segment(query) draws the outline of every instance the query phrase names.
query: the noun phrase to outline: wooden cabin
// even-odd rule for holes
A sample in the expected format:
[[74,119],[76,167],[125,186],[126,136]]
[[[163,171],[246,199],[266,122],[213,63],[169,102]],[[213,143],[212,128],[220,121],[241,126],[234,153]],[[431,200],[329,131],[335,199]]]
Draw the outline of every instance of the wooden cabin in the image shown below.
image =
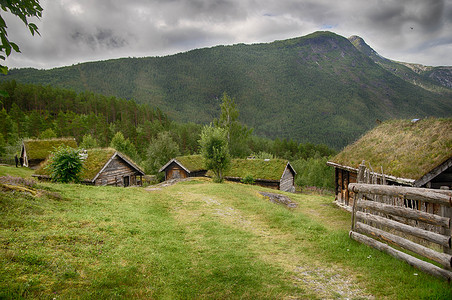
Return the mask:
[[172,159],[159,170],[159,172],[165,172],[165,180],[176,179],[180,179],[190,177],[202,177],[206,175],[207,171],[204,165],[203,159],[201,155],[192,155],[188,156],[180,156]]
[[[350,207],[354,200],[354,193],[348,189],[348,183],[356,183],[359,164],[364,161],[367,168],[376,173],[383,174],[386,184],[432,188],[436,189],[443,188],[452,189],[452,119],[440,119],[431,118],[420,120],[393,120],[385,122],[374,128],[354,143],[350,145],[326,163],[335,168],[335,187],[336,201],[340,206]],[[384,178],[380,175],[378,180],[379,184]]]
[[42,162],[48,157],[50,153],[60,146],[69,146],[73,148],[77,148],[77,144],[75,138],[57,138],[53,139],[28,139],[23,141],[21,149],[20,159],[21,165],[29,168],[36,169],[39,165]]
[[[247,176],[251,176],[254,180],[256,185],[291,192],[295,192],[294,179],[296,173],[294,169],[287,160],[277,159],[266,160],[258,159],[232,159],[230,168],[224,174],[225,180],[240,182]],[[160,169],[159,172],[165,172],[165,180],[181,178],[194,177],[213,176],[213,172],[207,170],[204,164],[202,156],[198,155],[186,156],[177,157],[171,160]]]
[[230,168],[223,174],[226,180],[241,182],[245,177],[250,176],[254,179],[256,185],[288,192],[295,192],[294,180],[296,173],[289,161],[282,159],[232,159]]
[[[90,149],[81,154],[83,161],[83,169],[81,175],[82,180],[81,183],[90,185],[103,186],[116,186],[125,187],[135,185],[142,185],[142,177],[146,174],[129,158],[112,148],[107,148],[103,149]],[[50,179],[49,172],[45,167],[49,161],[45,161],[38,169],[33,176],[43,179]]]

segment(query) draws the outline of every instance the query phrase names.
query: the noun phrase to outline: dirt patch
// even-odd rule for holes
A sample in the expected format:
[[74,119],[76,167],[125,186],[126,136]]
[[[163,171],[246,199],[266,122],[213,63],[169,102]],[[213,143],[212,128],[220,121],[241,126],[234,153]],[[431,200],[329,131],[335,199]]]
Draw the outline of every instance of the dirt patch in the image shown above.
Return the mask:
[[158,184],[149,186],[145,188],[145,190],[150,191],[160,190],[165,187],[173,185],[179,182],[188,181],[195,179],[193,178],[184,178],[182,179],[172,179],[162,182]]
[[290,208],[295,208],[299,205],[295,202],[294,202],[288,197],[284,195],[273,193],[263,192],[259,192],[261,195],[269,199],[271,202],[279,204],[282,204]]

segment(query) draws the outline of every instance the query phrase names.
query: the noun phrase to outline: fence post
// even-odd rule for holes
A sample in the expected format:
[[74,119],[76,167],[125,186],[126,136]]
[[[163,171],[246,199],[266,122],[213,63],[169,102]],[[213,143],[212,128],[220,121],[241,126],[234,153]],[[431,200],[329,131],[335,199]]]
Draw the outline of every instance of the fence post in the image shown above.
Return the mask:
[[[352,223],[351,230],[354,231],[356,226],[356,217],[355,217],[357,205],[356,204],[358,200],[358,199],[362,198],[362,193],[356,193],[355,196],[353,203],[352,212]],[[366,168],[364,161],[359,166],[357,178],[357,183],[363,183],[364,181],[364,175]]]
[[[441,215],[442,217],[446,217],[452,219],[452,207],[450,206],[441,205]],[[442,234],[450,237],[452,232],[451,231],[450,220],[449,222],[449,228],[442,227]],[[448,254],[452,254],[452,249],[449,247],[443,247],[443,252]],[[442,186],[441,189],[446,190],[450,189],[447,187],[449,186]]]

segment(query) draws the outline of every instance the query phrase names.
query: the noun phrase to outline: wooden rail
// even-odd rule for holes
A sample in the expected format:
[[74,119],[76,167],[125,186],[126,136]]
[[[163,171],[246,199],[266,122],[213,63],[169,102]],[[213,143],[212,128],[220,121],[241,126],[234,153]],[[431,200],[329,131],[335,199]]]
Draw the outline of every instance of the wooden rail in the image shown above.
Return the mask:
[[[451,232],[452,202],[452,190],[440,190],[358,183],[351,183],[348,188],[357,194],[353,204],[352,213],[352,227],[350,233],[350,238],[385,252],[412,265],[432,275],[446,279],[450,282],[452,278],[452,257]],[[391,205],[391,197],[437,204],[441,206],[441,215],[437,215],[407,207]],[[419,259],[401,250],[403,249],[421,256],[427,260]],[[419,229],[418,224],[428,224]],[[364,174],[361,166],[360,173]]]

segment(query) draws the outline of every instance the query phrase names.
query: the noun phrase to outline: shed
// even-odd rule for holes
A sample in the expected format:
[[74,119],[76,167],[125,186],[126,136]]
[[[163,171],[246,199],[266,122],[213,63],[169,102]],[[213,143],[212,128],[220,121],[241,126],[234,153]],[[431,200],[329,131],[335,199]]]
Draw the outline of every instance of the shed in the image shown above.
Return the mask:
[[206,175],[207,171],[204,165],[203,159],[201,155],[192,155],[188,156],[180,156],[172,159],[159,170],[159,172],[165,172],[165,180],[192,177],[201,177]]
[[[126,187],[132,185],[142,185],[142,178],[145,174],[138,165],[137,165],[128,157],[112,148],[104,148],[102,149],[93,149],[85,150],[86,152],[82,154],[83,161],[83,170],[81,174],[82,183],[90,185],[103,186],[107,185],[116,186],[121,186]],[[49,161],[47,159],[36,171],[33,176],[44,179],[49,178],[49,171],[45,167]]]
[[256,185],[288,192],[295,192],[294,180],[296,172],[288,160],[280,159],[232,159],[230,168],[224,173],[225,180],[236,181],[242,181],[245,177],[250,176],[254,179]]
[[46,159],[50,153],[60,146],[69,146],[73,148],[77,148],[77,144],[75,138],[57,138],[53,139],[28,139],[23,141],[21,149],[20,159],[22,166],[29,167],[34,169],[38,167],[38,165]]
[[335,191],[337,203],[346,207],[352,205],[354,198],[354,193],[348,189],[348,184],[356,182],[359,164],[365,161],[367,166],[372,168],[374,172],[384,174],[385,179],[388,184],[439,189],[443,187],[452,188],[452,119],[443,119],[430,118],[418,120],[393,120],[384,122],[367,133],[354,143],[349,145],[342,151],[326,163],[335,168]]

